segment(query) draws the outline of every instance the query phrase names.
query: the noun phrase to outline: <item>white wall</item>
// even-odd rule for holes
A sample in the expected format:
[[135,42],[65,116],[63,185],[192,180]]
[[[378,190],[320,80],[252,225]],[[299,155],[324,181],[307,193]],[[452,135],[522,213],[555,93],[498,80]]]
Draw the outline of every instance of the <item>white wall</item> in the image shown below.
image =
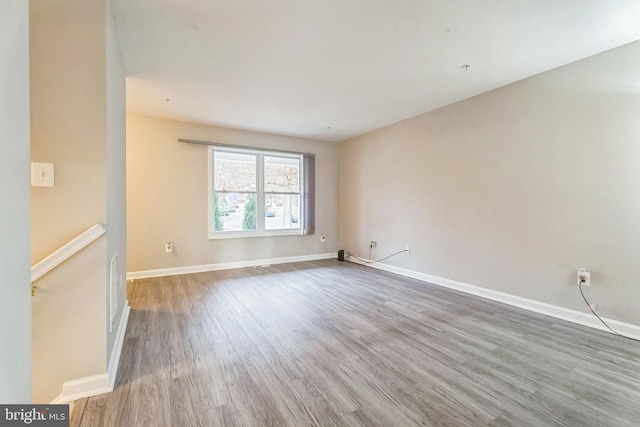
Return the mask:
[[[107,207],[107,254],[109,262],[114,255],[118,254],[118,264],[122,279],[122,286],[118,295],[116,315],[113,328],[107,335],[107,357],[109,358],[113,349],[118,324],[126,299],[126,272],[127,262],[126,239],[126,122],[125,75],[121,52],[114,21],[109,3],[107,3],[107,42],[106,49],[107,61],[106,86],[107,112]],[[109,271],[107,271],[107,280],[109,280]],[[107,310],[107,318],[110,310]]]
[[119,294],[118,309],[114,331],[109,331],[108,289],[109,261],[115,253],[119,253],[119,263],[123,276],[126,271],[125,142],[125,104],[124,73],[114,23],[106,0],[84,2],[73,0],[30,0],[31,36],[31,155],[33,161],[52,162],[55,166],[55,186],[51,188],[32,188],[32,258],[35,263],[96,223],[105,223],[107,234],[37,282],[38,292],[33,304],[33,345],[34,401],[48,403],[60,394],[64,382],[107,372],[107,362],[114,345],[117,324],[125,299],[125,289]]
[[31,398],[31,330],[30,261],[30,176],[29,153],[29,23],[28,2],[21,0],[3,0],[0,4],[0,181],[4,183],[0,187],[0,235],[4,244],[0,248],[0,400],[3,404],[18,403],[29,403]]
[[62,393],[62,383],[107,372],[105,317],[105,300],[104,296],[105,280],[106,238],[103,236],[84,249],[81,254],[74,256],[46,275],[38,283],[37,295],[33,299],[33,402],[43,404],[50,403]]
[[378,239],[377,257],[411,246],[413,252],[390,259],[389,264],[588,313],[576,286],[575,277],[577,267],[591,269],[593,286],[588,292],[602,315],[640,325],[640,167],[640,42],[636,42],[341,143],[340,148],[340,246],[359,256],[367,256],[369,240]]
[[105,97],[106,75],[106,1],[79,2],[74,0],[31,0],[30,4],[31,34],[31,159],[37,162],[50,162],[55,164],[55,188],[32,188],[32,263],[37,262],[94,224],[106,222],[106,101]]
[[[127,114],[127,175],[128,271],[139,271],[218,263],[336,252],[337,246],[337,144],[331,143],[166,120]],[[177,138],[183,138],[259,147],[316,153],[316,234],[309,236],[287,236],[208,240],[207,210],[208,155],[206,146],[180,143]],[[164,253],[164,244],[169,241],[174,244],[174,253]],[[319,236],[324,233],[327,241],[322,243]]]

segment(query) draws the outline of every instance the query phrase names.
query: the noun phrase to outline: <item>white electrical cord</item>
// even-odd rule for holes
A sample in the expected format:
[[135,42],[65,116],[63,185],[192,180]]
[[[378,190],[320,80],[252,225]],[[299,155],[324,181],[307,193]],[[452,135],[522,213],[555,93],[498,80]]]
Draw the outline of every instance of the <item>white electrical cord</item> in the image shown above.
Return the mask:
[[630,337],[621,334],[616,331],[610,327],[596,314],[591,305],[586,298],[582,289],[582,285],[586,282],[582,278],[579,285],[579,289],[583,299],[594,316],[608,329],[613,333],[621,337],[640,342],[640,340]]

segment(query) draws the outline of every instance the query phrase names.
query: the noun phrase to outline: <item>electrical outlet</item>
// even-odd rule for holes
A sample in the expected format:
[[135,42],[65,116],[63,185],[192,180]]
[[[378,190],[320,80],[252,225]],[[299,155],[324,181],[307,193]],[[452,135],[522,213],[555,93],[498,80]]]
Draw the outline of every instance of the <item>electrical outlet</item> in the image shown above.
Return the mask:
[[326,238],[324,234],[321,234],[320,239],[321,242],[325,242]]
[[165,245],[165,252],[168,253],[172,253],[173,251],[173,246],[171,242],[167,242]]
[[371,249],[372,248],[377,246],[377,241],[375,240],[371,240],[370,245]]
[[411,251],[411,249],[409,244],[405,245],[405,252],[406,250],[409,254]]
[[583,268],[579,268],[577,272],[577,283],[580,287],[580,285],[587,287],[591,286],[590,285],[590,272]]

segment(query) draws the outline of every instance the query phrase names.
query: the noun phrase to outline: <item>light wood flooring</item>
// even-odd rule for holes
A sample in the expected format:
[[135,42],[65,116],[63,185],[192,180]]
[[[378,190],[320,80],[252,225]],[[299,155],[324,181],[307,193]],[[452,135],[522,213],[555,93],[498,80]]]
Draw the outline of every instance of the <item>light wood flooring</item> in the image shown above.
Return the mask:
[[78,401],[71,420],[73,426],[175,426],[475,426],[640,426],[640,344],[616,336],[351,263],[328,260],[141,280],[129,284],[128,295],[131,310],[115,392]]

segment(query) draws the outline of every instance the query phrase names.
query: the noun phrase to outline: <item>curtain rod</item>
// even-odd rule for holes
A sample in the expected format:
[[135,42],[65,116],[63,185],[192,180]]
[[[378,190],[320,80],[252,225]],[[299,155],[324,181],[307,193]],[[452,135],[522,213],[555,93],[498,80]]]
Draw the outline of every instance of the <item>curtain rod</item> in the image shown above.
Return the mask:
[[287,150],[274,149],[270,149],[259,147],[236,145],[220,143],[207,141],[203,141],[187,139],[181,139],[181,138],[177,140],[180,142],[199,145],[208,145],[228,148],[243,149],[271,152],[277,152],[282,153],[295,154],[314,157],[317,156],[313,153],[299,152]]

